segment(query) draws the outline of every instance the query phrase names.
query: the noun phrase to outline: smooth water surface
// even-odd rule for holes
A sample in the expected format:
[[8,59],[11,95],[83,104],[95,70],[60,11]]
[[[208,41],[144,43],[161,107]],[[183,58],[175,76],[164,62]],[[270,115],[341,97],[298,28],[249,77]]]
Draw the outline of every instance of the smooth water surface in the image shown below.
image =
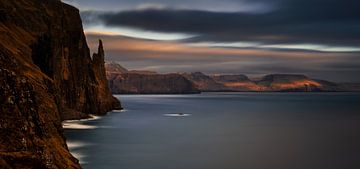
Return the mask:
[[197,95],[123,95],[119,96],[126,111],[120,112],[113,112],[106,116],[97,120],[78,122],[76,129],[66,129],[65,133],[72,153],[79,158],[84,169],[360,169],[360,93],[206,93]]

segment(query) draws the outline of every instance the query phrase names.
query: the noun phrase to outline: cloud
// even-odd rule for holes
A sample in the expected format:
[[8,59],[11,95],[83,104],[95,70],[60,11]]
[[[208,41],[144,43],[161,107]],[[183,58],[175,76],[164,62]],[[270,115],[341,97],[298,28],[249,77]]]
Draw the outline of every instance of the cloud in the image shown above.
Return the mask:
[[132,0],[101,0],[103,1],[95,0],[63,0],[64,2],[75,5],[80,8],[81,11],[88,10],[95,10],[100,11],[104,10],[113,11],[134,10],[152,8],[159,9],[168,8],[190,10],[215,11],[225,11],[232,12],[236,11],[249,12],[261,12],[271,10],[272,6],[267,3],[260,1],[252,0],[254,1],[242,0],[195,0],[197,1],[191,0]]
[[[98,37],[104,40],[106,51],[106,56],[108,60],[118,61],[126,67],[132,69],[147,69],[164,72],[202,71],[206,73],[243,73],[251,75],[261,75],[271,73],[303,73],[316,78],[338,81],[359,81],[360,49],[360,10],[356,9],[360,6],[360,1],[350,0],[228,0],[221,1],[215,0],[150,0],[146,1],[138,0],[106,0],[106,3],[98,0],[71,0],[83,9],[81,13],[91,48],[95,49]],[[90,31],[98,32],[90,34]]]
[[[155,31],[169,33],[174,33],[196,34],[196,36],[186,40],[189,42],[202,42],[206,41],[217,42],[229,42],[246,41],[257,42],[267,44],[290,44],[294,43],[319,44],[333,46],[343,46],[360,47],[360,24],[358,20],[360,17],[360,10],[355,9],[360,5],[360,1],[354,1],[350,2],[330,0],[277,0],[277,9],[264,13],[234,12],[217,12],[202,10],[188,10],[168,8],[169,9],[150,9],[95,13],[91,12],[82,12],[84,18],[96,16],[105,26],[112,27],[129,27],[143,30],[144,31]],[[264,0],[256,2],[270,3]]]

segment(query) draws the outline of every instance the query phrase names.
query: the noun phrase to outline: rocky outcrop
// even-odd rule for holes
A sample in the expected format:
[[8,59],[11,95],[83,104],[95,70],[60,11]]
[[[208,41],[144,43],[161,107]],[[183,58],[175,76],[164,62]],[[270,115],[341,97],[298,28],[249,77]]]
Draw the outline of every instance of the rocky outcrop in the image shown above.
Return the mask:
[[56,0],[18,0],[14,1],[0,1],[0,168],[81,168],[78,162],[69,152],[62,132],[61,119],[81,118],[91,113],[96,114],[103,114],[114,108],[120,108],[120,104],[111,94],[105,76],[104,53],[101,41],[98,53],[91,58],[82,27],[79,11],[73,7]]
[[105,56],[103,47],[101,39],[99,42],[98,52],[93,54],[92,69],[95,77],[94,82],[92,88],[89,89],[93,90],[89,92],[88,98],[89,102],[90,100],[89,107],[84,107],[86,108],[81,111],[89,112],[102,115],[109,111],[113,109],[121,109],[121,106],[118,100],[113,97],[107,81],[105,64],[104,60]]

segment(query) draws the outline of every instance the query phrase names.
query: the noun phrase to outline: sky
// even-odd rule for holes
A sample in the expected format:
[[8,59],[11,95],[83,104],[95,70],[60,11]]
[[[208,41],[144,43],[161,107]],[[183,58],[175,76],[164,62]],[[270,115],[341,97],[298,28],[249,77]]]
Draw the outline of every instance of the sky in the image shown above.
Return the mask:
[[338,82],[360,82],[360,1],[354,0],[197,0],[62,0],[80,9],[85,31],[90,48],[95,51],[99,39],[103,40],[106,53],[106,60],[118,62],[128,69],[150,70],[162,73],[175,72],[192,72],[199,71],[209,74],[245,74],[251,77],[257,77],[267,74],[283,73],[296,74],[304,74],[314,78],[323,79]]

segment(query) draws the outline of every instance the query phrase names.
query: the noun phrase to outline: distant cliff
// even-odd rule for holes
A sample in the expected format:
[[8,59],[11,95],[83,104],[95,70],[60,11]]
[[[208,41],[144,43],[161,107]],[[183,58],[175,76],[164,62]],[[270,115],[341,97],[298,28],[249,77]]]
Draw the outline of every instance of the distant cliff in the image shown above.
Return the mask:
[[216,81],[211,77],[200,72],[194,72],[192,73],[182,73],[181,75],[185,77],[194,83],[197,89],[204,92],[221,91],[228,91],[229,89],[220,82],[220,83]]
[[321,91],[337,91],[338,89],[338,85],[327,81],[319,80],[312,79],[304,75],[284,74],[275,74],[271,75],[268,75],[264,76],[261,80],[255,82],[260,87],[259,90],[262,91],[300,91],[304,92]]
[[258,91],[256,92],[267,91],[271,92],[278,91],[308,92],[327,91],[341,91],[338,84],[322,80],[318,80],[312,79],[304,75],[288,74],[273,74],[271,75],[267,75],[263,77],[258,80],[250,80],[247,76],[243,75],[225,75],[211,76],[219,83],[221,83],[228,88],[233,91]]
[[122,94],[146,94],[150,93],[155,94],[175,94],[184,93],[211,92],[294,92],[330,92],[353,91],[360,91],[360,84],[354,83],[335,83],[323,80],[312,79],[304,75],[294,74],[270,74],[257,79],[251,79],[244,75],[230,74],[232,75],[207,75],[201,72],[185,73],[157,74],[156,72],[148,71],[130,71],[116,63],[108,63],[106,66],[108,80],[113,93]]
[[109,83],[109,85],[113,93],[118,94],[184,94],[199,93],[200,91],[195,87],[193,83],[181,75],[173,73],[174,74],[158,74],[154,72],[144,71],[129,71],[125,69],[120,69],[120,65],[113,63],[106,63],[107,71],[107,76]]
[[105,75],[104,52],[100,41],[98,52],[91,58],[84,34],[78,9],[56,0],[16,0],[12,1],[2,0],[0,4],[0,137],[0,168],[81,168],[78,162],[68,151],[62,131],[61,120],[85,117],[88,113],[103,114],[112,109],[120,107],[120,103],[111,95]]
[[243,75],[214,75],[210,76],[214,81],[224,86],[227,90],[234,91],[254,91],[259,90],[259,88],[256,84],[256,83],[249,79],[247,76]]

